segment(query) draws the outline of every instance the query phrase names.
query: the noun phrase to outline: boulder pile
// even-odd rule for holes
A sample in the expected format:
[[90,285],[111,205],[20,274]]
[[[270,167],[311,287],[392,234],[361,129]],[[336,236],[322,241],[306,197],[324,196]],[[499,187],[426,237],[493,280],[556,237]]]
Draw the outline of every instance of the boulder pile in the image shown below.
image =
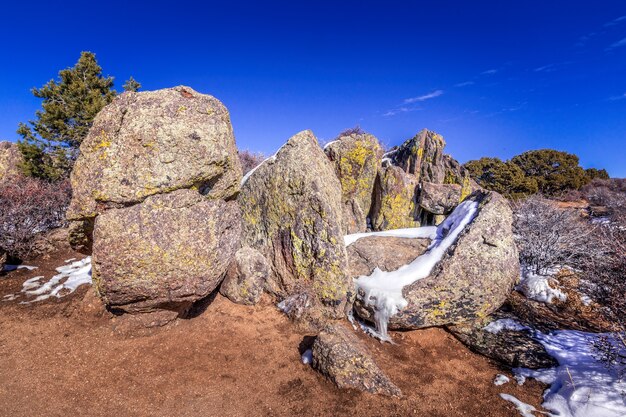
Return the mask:
[[[481,191],[458,162],[443,153],[445,142],[439,134],[425,130],[385,154],[375,136],[355,130],[345,133],[322,148],[311,131],[303,131],[290,138],[277,152],[243,177],[228,111],[219,100],[183,86],[150,92],[123,93],[99,113],[82,147],[71,177],[73,196],[67,216],[71,223],[70,241],[75,249],[93,254],[93,279],[97,292],[110,310],[122,313],[152,313],[170,319],[187,314],[195,303],[217,290],[236,303],[253,305],[267,293],[286,314],[316,330],[319,334],[312,348],[313,366],[340,386],[393,396],[402,394],[375,364],[361,341],[338,321],[356,314],[359,321],[374,322],[378,307],[357,290],[355,280],[383,270],[392,274],[433,251],[433,242],[453,232],[445,219],[461,204],[472,204],[476,211],[442,253],[424,277],[399,287],[402,308],[388,319],[389,328],[400,329],[462,325],[488,316],[501,306],[518,277],[519,265],[511,228],[512,214],[507,202],[496,193]],[[344,235],[365,232],[362,237],[346,247]],[[457,327],[457,333],[469,340],[473,331]],[[412,227],[403,233],[381,231]]]

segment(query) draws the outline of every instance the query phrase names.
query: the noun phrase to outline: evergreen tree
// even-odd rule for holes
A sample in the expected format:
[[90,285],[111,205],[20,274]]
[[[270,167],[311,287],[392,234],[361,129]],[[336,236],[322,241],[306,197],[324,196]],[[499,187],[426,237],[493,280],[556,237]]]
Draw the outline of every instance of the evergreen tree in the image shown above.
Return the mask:
[[510,162],[504,162],[497,158],[489,158],[485,157],[478,160],[470,161],[465,164],[465,168],[469,171],[471,177],[481,186],[487,189],[495,191],[508,197],[516,199],[536,193],[538,190],[537,180],[531,178],[527,178],[522,170],[516,165]]
[[123,88],[124,91],[136,92],[140,89],[142,85],[131,76],[128,80],[124,83]]
[[579,159],[576,155],[549,149],[542,149],[523,153],[511,159],[511,162],[519,167],[524,173],[526,177],[536,179],[540,192],[547,195],[554,195],[565,190],[572,189],[577,189],[586,184],[587,178],[584,170],[579,165]]
[[67,177],[78,154],[78,147],[87,134],[97,113],[114,99],[116,93],[113,89],[113,77],[104,77],[94,54],[90,52],[83,52],[74,67],[60,70],[58,80],[52,80],[39,89],[33,88],[32,92],[34,96],[43,100],[42,109],[35,112],[36,120],[30,120],[28,124],[20,123],[17,131],[23,138],[17,143],[24,158],[21,168],[24,174],[52,181]]
[[586,172],[585,173],[587,178],[587,183],[591,182],[594,179],[608,179],[610,178],[608,172],[604,169],[589,168],[584,171]]

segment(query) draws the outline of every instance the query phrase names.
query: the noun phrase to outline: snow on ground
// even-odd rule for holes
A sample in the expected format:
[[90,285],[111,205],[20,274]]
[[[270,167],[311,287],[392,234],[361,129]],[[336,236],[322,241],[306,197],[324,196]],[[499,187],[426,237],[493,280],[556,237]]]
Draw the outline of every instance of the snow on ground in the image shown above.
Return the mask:
[[437,226],[423,226],[425,227],[411,228],[395,229],[377,232],[357,233],[344,236],[344,240],[345,246],[348,246],[360,239],[373,236],[386,237],[409,238],[420,238],[435,239],[437,231]]
[[[91,274],[91,257],[86,258],[55,269],[60,273],[54,276],[48,281],[43,282],[44,276],[38,276],[28,279],[23,283],[21,292],[24,296],[31,297],[37,297],[31,300],[20,302],[23,304],[45,300],[53,296],[59,298],[74,292],[79,286],[92,283]],[[5,295],[2,301],[10,301],[19,298],[19,293]]]
[[510,382],[510,379],[506,376],[501,374],[497,374],[495,378],[493,383],[497,386],[500,386],[509,382]]
[[529,330],[529,328],[521,324],[515,320],[506,318],[508,319],[502,319],[496,320],[491,322],[486,326],[482,329],[491,333],[496,334],[503,330],[521,331],[525,330]]
[[38,268],[34,266],[24,265],[5,265],[2,269],[3,272],[8,272],[17,270],[22,269],[26,269],[30,271]]
[[522,267],[521,279],[520,283],[516,286],[516,290],[522,292],[527,298],[544,303],[551,303],[556,298],[564,302],[567,298],[566,294],[561,291],[560,290],[549,285],[549,281],[552,279],[550,275],[540,275],[532,273],[526,268]]
[[544,393],[544,401],[542,406],[559,417],[626,417],[626,381],[618,378],[614,370],[608,369],[594,357],[592,343],[603,335],[569,330],[561,330],[546,334],[536,331],[533,335],[559,363],[559,367],[536,370],[521,368],[514,369],[518,383],[523,384],[526,377],[532,377],[551,386]]
[[535,407],[521,401],[512,395],[503,393],[501,392],[500,397],[514,404],[517,409],[523,417],[535,417],[535,414],[532,412],[539,412],[543,414],[543,412],[538,411]]
[[356,281],[356,286],[365,292],[364,301],[367,305],[374,307],[377,336],[383,341],[389,341],[390,339],[387,333],[387,326],[389,318],[408,305],[402,294],[402,289],[420,279],[427,277],[431,272],[433,268],[442,258],[448,249],[456,240],[460,234],[474,218],[478,210],[478,203],[474,201],[463,201],[436,229],[436,234],[427,251],[409,264],[401,267],[395,271],[387,272],[376,268],[370,276],[360,276]]

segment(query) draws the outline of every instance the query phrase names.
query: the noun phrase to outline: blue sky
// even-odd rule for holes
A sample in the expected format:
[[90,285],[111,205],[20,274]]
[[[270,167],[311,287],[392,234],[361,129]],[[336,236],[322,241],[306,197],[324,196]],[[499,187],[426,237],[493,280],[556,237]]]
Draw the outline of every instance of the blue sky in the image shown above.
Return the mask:
[[0,139],[16,140],[17,123],[31,118],[40,104],[28,91],[55,77],[58,70],[73,65],[83,49],[95,52],[105,74],[115,76],[117,89],[131,74],[149,90],[183,84],[217,97],[229,108],[239,147],[271,153],[295,132],[311,128],[321,141],[332,139],[341,130],[358,124],[388,145],[396,145],[426,126],[447,138],[447,152],[462,162],[484,156],[507,158],[530,149],[553,148],[579,154],[583,167],[606,167],[612,176],[626,177],[626,3],[622,1],[416,1],[216,2],[154,1],[146,4],[117,2],[4,2],[0,7]]

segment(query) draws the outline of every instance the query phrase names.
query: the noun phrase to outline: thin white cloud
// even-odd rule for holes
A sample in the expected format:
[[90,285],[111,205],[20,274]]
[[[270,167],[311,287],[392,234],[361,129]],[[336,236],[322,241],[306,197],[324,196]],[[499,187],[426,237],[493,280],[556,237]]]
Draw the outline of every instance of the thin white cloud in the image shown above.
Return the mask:
[[497,73],[498,71],[498,69],[490,69],[480,73],[483,75],[492,75]]
[[618,96],[614,96],[609,98],[610,101],[615,101],[619,100],[626,99],[626,93],[623,94]]
[[407,104],[424,101],[441,96],[444,93],[443,90],[436,90],[434,91],[429,93],[421,96],[404,99],[404,103]]
[[567,62],[553,63],[549,64],[538,67],[533,70],[535,72],[551,72],[556,71],[559,67],[571,64],[573,63],[570,61],[565,61]]
[[464,82],[460,82],[462,83],[455,84],[455,87],[462,87],[471,85],[476,84],[472,81],[466,81]]
[[626,38],[624,38],[610,45],[607,49],[607,50],[611,50],[617,48],[626,46]]
[[607,27],[614,26],[622,22],[626,21],[626,15],[622,16],[621,16],[611,21],[604,24],[604,27]]

